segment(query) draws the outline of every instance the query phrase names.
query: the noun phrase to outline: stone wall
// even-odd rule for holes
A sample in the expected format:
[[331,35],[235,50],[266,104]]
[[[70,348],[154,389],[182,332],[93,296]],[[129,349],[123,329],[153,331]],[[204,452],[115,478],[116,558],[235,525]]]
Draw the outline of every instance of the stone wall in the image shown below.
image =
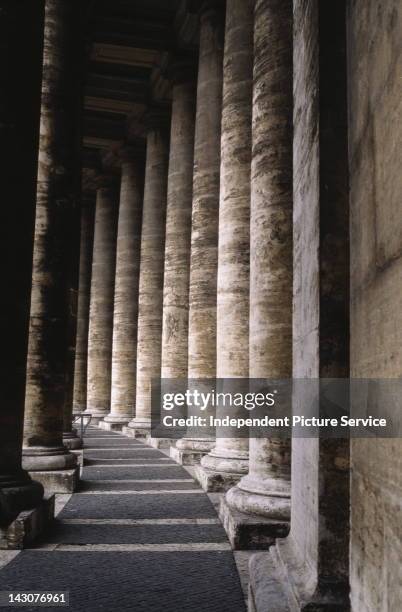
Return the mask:
[[[351,373],[352,377],[402,377],[402,216],[400,195],[402,191],[402,99],[400,93],[400,77],[402,53],[402,6],[398,0],[354,0],[348,4],[349,132],[351,230]],[[351,524],[351,588],[352,610],[360,612],[379,610],[390,611],[402,609],[401,569],[402,561],[401,526],[402,479],[402,442],[398,440],[360,441],[352,441]]]

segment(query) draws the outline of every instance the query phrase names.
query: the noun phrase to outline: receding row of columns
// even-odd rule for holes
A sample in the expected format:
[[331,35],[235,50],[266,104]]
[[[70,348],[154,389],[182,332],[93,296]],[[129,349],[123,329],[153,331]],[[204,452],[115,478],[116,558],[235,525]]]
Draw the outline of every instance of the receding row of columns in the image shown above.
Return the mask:
[[[154,108],[148,112],[144,186],[141,151],[131,145],[121,152],[121,189],[114,174],[104,174],[97,179],[95,204],[86,196],[82,209],[77,335],[73,411],[91,414],[93,421],[110,428],[125,426],[126,432],[149,432],[151,424],[151,380],[166,377],[197,379],[232,378],[283,378],[291,375],[292,219],[291,83],[292,77],[290,4],[228,0],[225,15],[220,2],[204,2],[200,17],[200,45],[198,78],[192,65],[179,61],[171,69],[173,96],[171,128],[165,108]],[[57,13],[56,4],[48,2],[48,31],[53,28],[48,51],[45,43],[45,59],[55,62],[55,70],[44,72],[37,213],[28,366],[24,462],[30,471],[74,468],[76,458],[64,448],[60,434],[67,353],[68,305],[66,279],[68,226],[74,205],[68,145],[61,150],[57,140],[66,132],[66,107],[58,124],[59,108],[52,107],[69,67],[58,60],[66,40],[67,19]],[[279,499],[281,519],[289,516],[289,447],[286,442],[251,440],[249,461],[249,440],[217,432],[201,439],[190,429],[174,450],[179,461],[200,463],[197,473],[206,489],[224,490],[241,481],[228,495],[228,503],[244,512],[251,510],[270,516],[272,503],[263,498],[268,493]],[[50,196],[58,198],[57,216],[50,210]],[[65,167],[65,181],[53,171]],[[50,133],[49,119],[59,128]]]
[[[291,4],[228,0],[226,18],[219,3],[207,2],[201,13],[198,79],[190,63],[178,60],[170,69],[173,85],[170,137],[165,109],[148,111],[144,190],[142,194],[142,167],[138,150],[123,150],[120,197],[111,185],[100,184],[97,192],[90,303],[88,310],[88,249],[81,247],[83,311],[89,312],[89,327],[81,320],[77,343],[85,349],[88,328],[87,363],[80,348],[76,362],[76,397],[85,398],[84,381],[87,368],[86,404],[77,398],[76,405],[106,428],[122,428],[129,435],[148,434],[151,427],[151,380],[170,378],[194,379],[235,378],[290,378],[292,371],[292,26]],[[290,448],[289,441],[254,439],[241,438],[218,431],[202,437],[190,429],[171,451],[181,463],[195,463],[197,476],[207,490],[228,490],[225,512],[253,513],[286,526],[290,513]],[[88,223],[82,223],[82,240],[89,245]]]
[[[276,379],[347,374],[347,324],[338,313],[339,329],[319,314],[322,301],[346,312],[347,297],[347,202],[347,168],[334,167],[334,141],[343,159],[347,131],[338,140],[325,123],[332,112],[345,122],[345,108],[320,97],[325,112],[319,117],[314,93],[320,84],[329,87],[329,75],[320,74],[315,48],[292,32],[292,2],[285,0],[227,0],[225,16],[221,1],[206,1],[201,8],[198,77],[192,63],[180,58],[169,68],[173,86],[170,132],[167,108],[153,107],[146,115],[146,154],[134,143],[121,150],[121,177],[106,171],[96,178],[93,191],[81,193],[81,230],[79,271],[76,260],[78,194],[76,106],[71,93],[78,81],[75,72],[73,26],[76,15],[72,4],[45,0],[39,155],[26,384],[24,441],[21,463],[22,368],[18,361],[8,399],[1,412],[0,529],[21,511],[40,503],[44,490],[28,472],[50,489],[64,491],[75,487],[77,457],[67,449],[75,446],[76,435],[71,426],[71,412],[83,413],[107,428],[123,428],[128,435],[145,435],[151,428],[151,383],[163,377],[191,379]],[[196,474],[206,490],[227,491],[219,511],[234,546],[266,548],[288,533],[290,514],[290,456],[294,457],[292,494],[302,511],[293,503],[291,535],[269,554],[294,572],[294,553],[316,602],[335,596],[342,599],[347,586],[347,443],[297,440],[292,451],[288,440],[238,437],[219,430],[201,438],[190,429],[171,451],[177,461],[196,464]],[[307,53],[314,91],[292,78],[292,40]],[[306,316],[301,269],[307,257],[307,238],[311,238],[314,258],[307,281],[313,306]],[[75,273],[79,279],[73,394],[71,386],[71,331],[75,325]],[[320,245],[324,230],[340,246],[338,260]],[[295,0],[295,19],[315,22],[316,14]],[[29,296],[26,285],[17,296],[23,306],[18,320],[24,330],[28,319],[23,313]],[[303,522],[308,520],[313,514],[313,547],[306,539]],[[304,158],[305,131],[316,137],[322,131]],[[4,121],[1,129],[10,144],[15,127]],[[25,256],[18,262],[26,281],[29,262]],[[21,354],[26,355],[21,330],[16,336]],[[313,350],[306,359],[303,347],[307,337]],[[324,176],[326,191],[320,192],[320,178]],[[296,150],[294,181],[291,154]],[[291,146],[294,120],[296,148]],[[332,54],[323,41],[322,53]],[[309,564],[302,561],[308,548]],[[332,554],[323,553],[323,542]],[[335,574],[330,566],[336,558]]]

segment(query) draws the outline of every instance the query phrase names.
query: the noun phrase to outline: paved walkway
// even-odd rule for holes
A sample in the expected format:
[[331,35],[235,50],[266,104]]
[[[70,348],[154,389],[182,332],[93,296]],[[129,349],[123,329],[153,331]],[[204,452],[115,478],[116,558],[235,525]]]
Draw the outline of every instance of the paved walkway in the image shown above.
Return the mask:
[[[223,529],[208,497],[185,470],[160,451],[118,434],[91,428],[85,440],[85,463],[80,490],[72,496],[61,512],[51,533],[46,534],[46,540],[34,549],[22,551],[0,571],[0,591],[70,591],[70,612],[108,611],[166,612],[245,612],[243,596],[232,552]],[[40,610],[37,606],[23,610]]]

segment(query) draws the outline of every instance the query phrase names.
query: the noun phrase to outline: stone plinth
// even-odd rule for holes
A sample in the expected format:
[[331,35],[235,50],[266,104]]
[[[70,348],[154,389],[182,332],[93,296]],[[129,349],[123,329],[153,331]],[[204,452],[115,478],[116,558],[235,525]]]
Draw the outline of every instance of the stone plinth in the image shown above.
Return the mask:
[[33,509],[21,512],[11,524],[6,528],[0,530],[0,550],[19,550],[27,547],[36,541],[48,528],[54,519],[55,509],[55,494],[45,496],[39,505]]
[[176,446],[170,446],[170,457],[174,460],[181,465],[194,465],[199,464],[203,456],[206,454],[205,451],[189,450],[182,450]]
[[199,482],[203,489],[208,492],[224,492],[236,485],[243,475],[232,471],[225,472],[221,471],[214,471],[204,467],[201,465],[195,465],[194,470],[195,477]]
[[[53,470],[29,472],[32,477],[44,487],[45,492],[51,493],[68,494],[76,491],[79,480],[79,468],[78,466],[73,469],[59,470]],[[75,463],[77,463],[77,458],[74,456]]]
[[219,516],[227,533],[231,545],[234,550],[265,550],[270,548],[278,537],[287,537],[289,530],[289,521],[285,520],[281,522],[277,520],[272,520],[262,516],[248,514],[242,513],[230,507],[224,496],[220,501]]

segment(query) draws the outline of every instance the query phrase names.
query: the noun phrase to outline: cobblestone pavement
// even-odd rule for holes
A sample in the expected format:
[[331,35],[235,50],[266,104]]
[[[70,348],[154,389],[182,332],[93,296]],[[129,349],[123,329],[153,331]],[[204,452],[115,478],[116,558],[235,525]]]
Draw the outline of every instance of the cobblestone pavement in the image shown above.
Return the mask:
[[[0,571],[0,591],[69,591],[69,611],[74,612],[108,611],[163,612],[245,612],[245,605],[235,562],[224,530],[208,497],[184,469],[173,462],[162,452],[151,448],[136,440],[126,438],[119,434],[91,428],[86,436],[84,453],[85,465],[79,491],[72,496],[61,512],[51,532],[33,549],[22,551]],[[42,608],[35,606],[21,609],[35,611]],[[60,607],[47,607],[46,610],[60,610]],[[16,609],[8,607],[1,610]]]

